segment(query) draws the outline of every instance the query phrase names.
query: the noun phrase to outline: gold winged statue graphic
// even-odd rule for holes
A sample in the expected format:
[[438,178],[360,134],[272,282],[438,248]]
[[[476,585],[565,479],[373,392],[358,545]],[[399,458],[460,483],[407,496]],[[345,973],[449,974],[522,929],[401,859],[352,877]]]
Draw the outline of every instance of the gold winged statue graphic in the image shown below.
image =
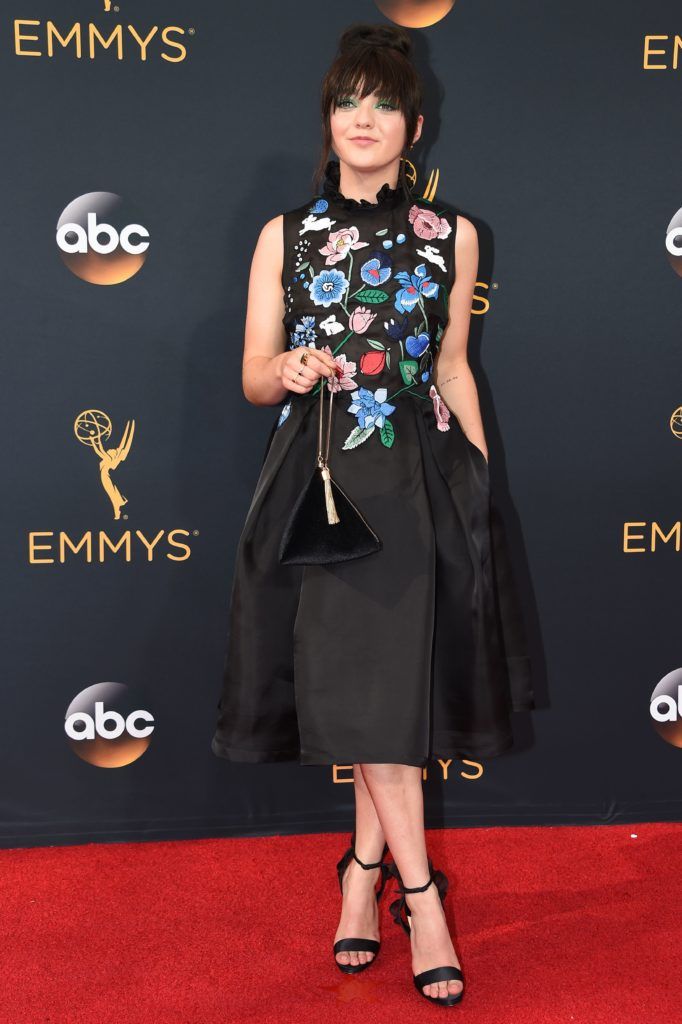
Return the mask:
[[112,431],[111,421],[107,414],[99,410],[86,410],[77,417],[74,426],[74,431],[79,441],[92,448],[100,459],[100,481],[113,506],[115,520],[119,520],[121,513],[121,509],[128,501],[111,478],[111,474],[126,458],[131,448],[135,426],[135,420],[127,421],[119,447],[104,449],[104,443],[110,438]]

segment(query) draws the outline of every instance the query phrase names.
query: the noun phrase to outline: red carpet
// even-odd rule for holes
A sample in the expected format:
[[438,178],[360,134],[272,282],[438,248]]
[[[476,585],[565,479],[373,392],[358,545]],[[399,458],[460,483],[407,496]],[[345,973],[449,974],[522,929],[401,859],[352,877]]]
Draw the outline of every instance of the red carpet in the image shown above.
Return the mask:
[[387,914],[394,887],[392,882],[381,900],[382,947],[371,970],[357,977],[342,975],[333,964],[331,949],[340,900],[335,867],[351,833],[301,836],[55,847],[1,851],[3,996],[0,1013],[1,1024],[240,1024],[244,1022],[323,1024],[465,1019],[472,1024],[665,1024],[681,1021],[679,956],[682,945],[682,824],[643,824],[587,827],[525,827],[429,830],[428,845],[434,864],[447,872],[451,887],[444,904],[466,980],[463,1002],[448,1008],[429,1005],[412,987],[408,939]]

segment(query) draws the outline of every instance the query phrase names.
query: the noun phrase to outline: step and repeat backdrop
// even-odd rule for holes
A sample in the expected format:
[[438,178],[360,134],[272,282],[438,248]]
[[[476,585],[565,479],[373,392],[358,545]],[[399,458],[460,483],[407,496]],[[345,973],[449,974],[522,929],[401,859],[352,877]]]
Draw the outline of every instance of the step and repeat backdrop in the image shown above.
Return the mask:
[[6,847],[142,839],[349,830],[354,793],[350,765],[231,764],[211,752],[226,644],[231,577],[238,540],[279,407],[250,406],[240,387],[249,260],[263,223],[309,198],[319,149],[318,88],[342,30],[353,21],[397,22],[410,28],[426,91],[424,135],[413,151],[418,193],[429,187],[476,223],[482,248],[469,347],[489,446],[492,486],[509,535],[531,643],[537,710],[515,714],[515,750],[487,762],[436,758],[423,772],[428,826],[679,820],[682,816],[682,634],[680,626],[682,431],[682,145],[676,129],[682,95],[682,13],[673,1],[545,4],[483,0],[318,3],[232,5],[174,0],[7,0],[0,15],[2,119],[3,527],[0,843]]

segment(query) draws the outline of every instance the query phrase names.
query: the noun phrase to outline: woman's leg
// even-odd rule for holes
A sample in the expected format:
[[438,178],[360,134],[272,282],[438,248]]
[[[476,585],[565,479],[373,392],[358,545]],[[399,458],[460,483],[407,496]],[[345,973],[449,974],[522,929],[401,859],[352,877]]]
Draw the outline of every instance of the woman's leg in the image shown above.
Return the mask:
[[[384,834],[405,886],[412,887],[423,885],[429,877],[424,827],[422,769],[412,765],[363,763],[360,767]],[[432,883],[424,892],[409,894],[405,897],[410,910],[412,959],[412,968],[415,975],[430,968],[448,965],[460,967],[452,942],[436,885]],[[464,984],[456,979],[423,986],[426,995],[439,996],[459,993]]]
[[[352,858],[342,878],[343,896],[341,916],[334,942],[343,937],[359,937],[379,939],[379,916],[375,891],[380,869],[364,869]],[[375,863],[380,860],[384,847],[385,837],[372,800],[359,765],[355,763],[353,767],[356,808],[355,849],[358,858],[366,863]],[[349,951],[335,954],[339,963],[356,965],[371,960],[375,954],[365,951]]]

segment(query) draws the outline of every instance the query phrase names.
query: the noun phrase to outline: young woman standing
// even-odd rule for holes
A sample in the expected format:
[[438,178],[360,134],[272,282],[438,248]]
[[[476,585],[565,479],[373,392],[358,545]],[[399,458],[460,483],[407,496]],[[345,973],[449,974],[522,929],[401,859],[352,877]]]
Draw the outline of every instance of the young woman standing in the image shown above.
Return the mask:
[[[334,940],[335,963],[347,973],[368,969],[380,947],[378,901],[388,876],[396,879],[398,896],[389,909],[411,940],[414,985],[427,998],[450,1006],[462,998],[463,977],[441,905],[449,882],[427,857],[421,771],[431,758],[496,756],[512,746],[511,711],[533,707],[524,636],[502,534],[492,520],[487,452],[475,381],[466,354],[478,259],[477,229],[452,207],[411,194],[406,174],[407,153],[419,140],[423,124],[421,83],[410,59],[410,36],[398,27],[355,25],[347,30],[322,86],[323,144],[315,196],[264,225],[254,253],[250,280],[243,368],[244,396],[256,405],[282,404],[240,539],[230,605],[229,642],[213,752],[231,761],[296,761],[302,764],[353,764],[357,816],[351,844],[337,865],[343,907]],[[329,464],[333,475],[382,539],[381,550],[348,562],[304,566],[279,563],[278,550],[285,522],[311,472],[317,448],[319,387],[335,392]]]

